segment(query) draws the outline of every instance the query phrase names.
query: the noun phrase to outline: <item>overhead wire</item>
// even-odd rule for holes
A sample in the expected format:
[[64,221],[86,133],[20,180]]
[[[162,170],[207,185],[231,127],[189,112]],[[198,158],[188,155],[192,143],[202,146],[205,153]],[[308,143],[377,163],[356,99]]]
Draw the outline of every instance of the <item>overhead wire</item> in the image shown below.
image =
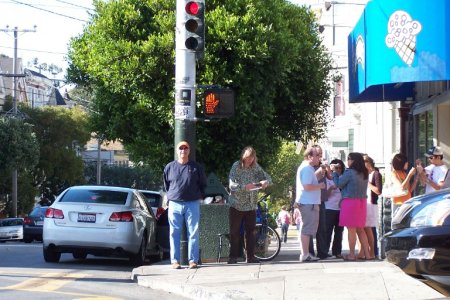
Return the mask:
[[36,6],[31,4],[15,0],[9,0],[14,3],[23,5],[27,6],[40,10],[53,14],[57,15],[71,19],[83,22],[87,22],[87,20],[80,19],[78,18],[63,14],[53,11],[39,7]]

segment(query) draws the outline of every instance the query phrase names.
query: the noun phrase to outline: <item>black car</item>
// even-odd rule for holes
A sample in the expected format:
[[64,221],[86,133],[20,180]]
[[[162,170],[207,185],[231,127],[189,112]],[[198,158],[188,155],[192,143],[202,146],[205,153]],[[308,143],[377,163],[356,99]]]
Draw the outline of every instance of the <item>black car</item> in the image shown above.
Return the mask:
[[401,268],[405,273],[422,281],[448,297],[450,294],[450,189],[442,190],[412,198],[403,204],[394,214],[392,221],[392,231],[385,234],[383,238],[385,247],[385,252],[387,260]]
[[35,240],[42,241],[43,226],[45,215],[46,209],[47,211],[48,206],[43,206],[39,207],[35,207],[30,214],[24,218],[23,227],[23,241],[26,243],[30,243]]

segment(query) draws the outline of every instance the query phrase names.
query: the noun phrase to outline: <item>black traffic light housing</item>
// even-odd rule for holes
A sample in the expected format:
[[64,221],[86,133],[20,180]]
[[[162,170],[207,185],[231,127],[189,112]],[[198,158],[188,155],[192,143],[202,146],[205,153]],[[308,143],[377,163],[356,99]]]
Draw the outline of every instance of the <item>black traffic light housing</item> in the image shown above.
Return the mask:
[[186,49],[190,50],[195,51],[197,58],[203,58],[205,46],[205,4],[204,0],[202,1],[186,1],[185,7],[186,17],[185,26],[186,34],[185,45]]

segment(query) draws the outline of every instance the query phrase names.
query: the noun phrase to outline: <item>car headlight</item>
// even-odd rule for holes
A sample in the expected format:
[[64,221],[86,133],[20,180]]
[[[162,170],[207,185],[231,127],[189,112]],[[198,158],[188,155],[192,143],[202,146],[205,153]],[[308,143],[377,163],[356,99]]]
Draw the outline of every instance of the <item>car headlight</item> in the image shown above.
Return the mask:
[[441,226],[446,218],[450,215],[450,199],[442,199],[444,200],[434,202],[426,206],[422,209],[412,218],[410,223],[410,227],[435,226]]

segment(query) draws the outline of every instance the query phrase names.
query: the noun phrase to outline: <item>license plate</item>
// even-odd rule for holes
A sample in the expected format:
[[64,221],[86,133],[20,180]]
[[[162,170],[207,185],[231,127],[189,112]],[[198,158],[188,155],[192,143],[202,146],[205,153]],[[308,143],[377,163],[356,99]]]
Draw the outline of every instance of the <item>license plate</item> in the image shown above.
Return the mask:
[[93,223],[97,222],[96,221],[96,214],[79,213],[78,216],[78,222]]
[[45,222],[41,221],[36,221],[36,225],[39,226],[43,226],[43,223]]

